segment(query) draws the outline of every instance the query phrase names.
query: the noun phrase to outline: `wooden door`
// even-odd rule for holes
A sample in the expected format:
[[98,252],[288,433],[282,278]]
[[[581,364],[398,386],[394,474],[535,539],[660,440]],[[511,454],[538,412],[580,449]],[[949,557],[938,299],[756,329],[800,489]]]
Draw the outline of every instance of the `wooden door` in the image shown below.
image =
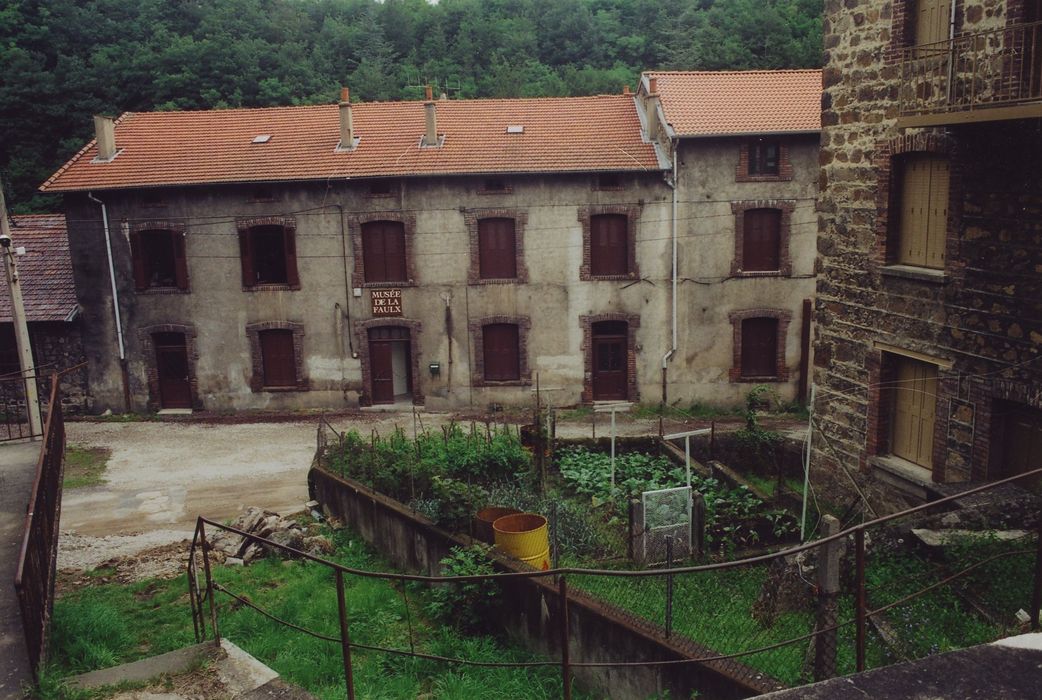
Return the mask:
[[937,393],[937,370],[935,365],[906,358],[899,358],[894,387],[894,406],[892,440],[892,454],[926,468],[932,468],[934,424]]
[[408,328],[389,326],[369,329],[369,348],[370,390],[373,404],[394,403],[396,395],[395,386],[395,375],[396,355],[399,368],[399,390],[401,386],[400,368],[404,361],[405,368],[405,392],[411,394],[413,385],[411,351]]
[[627,324],[623,322],[608,322],[593,325],[592,362],[593,366],[592,387],[594,400],[626,400],[628,383],[627,366]]
[[184,333],[159,333],[153,336],[155,346],[160,406],[165,409],[179,409],[192,408],[192,398],[189,374],[189,363]]

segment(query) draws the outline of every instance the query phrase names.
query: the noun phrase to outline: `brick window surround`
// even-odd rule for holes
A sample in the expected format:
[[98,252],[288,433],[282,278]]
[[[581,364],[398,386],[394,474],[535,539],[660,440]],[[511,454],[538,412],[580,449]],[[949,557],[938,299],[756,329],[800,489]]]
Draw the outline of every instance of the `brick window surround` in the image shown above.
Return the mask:
[[879,267],[896,264],[897,259],[896,240],[898,219],[889,215],[891,210],[900,211],[900,180],[895,174],[900,171],[900,155],[922,153],[946,156],[949,160],[949,182],[948,215],[946,230],[944,274],[957,274],[960,270],[957,232],[959,228],[961,215],[962,167],[959,161],[959,152],[954,140],[940,133],[920,132],[902,136],[886,141],[877,142],[874,164],[877,173],[876,218],[876,240],[871,260]]
[[[896,358],[902,356],[874,348],[866,354],[865,365],[868,375],[868,402],[866,440],[866,448],[861,461],[862,470],[868,469],[868,458],[890,454],[892,429],[891,420],[893,412],[892,404],[893,400],[889,389],[896,378]],[[935,411],[935,422],[933,440],[931,478],[936,483],[946,482],[947,437],[949,429],[949,414],[945,408]],[[937,407],[946,407],[950,397],[957,396],[959,380],[958,373],[938,367],[937,374]]]
[[362,374],[362,385],[358,401],[363,407],[372,405],[371,387],[372,375],[370,359],[368,330],[372,328],[383,327],[399,327],[408,329],[410,346],[413,405],[424,405],[424,396],[420,379],[420,348],[419,339],[423,322],[401,318],[375,319],[353,322]]
[[257,284],[249,285],[243,284],[242,291],[289,290],[297,291],[301,289],[296,257],[296,223],[294,218],[283,216],[265,216],[263,217],[247,217],[237,218],[235,222],[240,239],[251,228],[263,226],[281,226],[284,230],[284,235],[293,237],[292,248],[293,254],[291,259],[287,256],[286,265],[288,282],[276,284]]
[[[470,257],[468,272],[468,284],[522,284],[528,282],[528,273],[524,255],[524,230],[527,223],[527,213],[521,210],[504,208],[481,208],[479,209],[467,209],[464,213],[464,220],[468,233]],[[507,279],[482,279],[480,274],[479,237],[479,221],[487,218],[505,218],[514,220],[516,277]]]
[[139,328],[137,332],[145,368],[148,391],[148,410],[158,410],[160,406],[159,376],[153,335],[161,333],[179,333],[184,335],[188,365],[192,407],[200,411],[203,407],[199,398],[196,371],[196,364],[198,360],[197,335],[194,325],[188,324],[157,324]]
[[[416,286],[413,242],[415,233],[415,215],[391,211],[381,212],[362,212],[349,215],[347,219],[354,262],[352,277],[352,286],[356,288],[391,288]],[[362,241],[362,225],[374,221],[389,221],[401,223],[404,228],[406,281],[396,282],[366,282]]]
[[[186,253],[187,243],[185,239],[187,232],[187,224],[181,220],[170,220],[152,219],[154,220],[136,221],[130,225],[130,233],[132,237],[137,236],[146,231],[169,231],[176,235],[182,236],[182,251]],[[185,283],[183,287],[150,287],[136,290],[136,294],[141,295],[186,294],[191,292],[191,278],[185,270]],[[132,259],[132,265],[136,265],[136,261]],[[187,267],[187,260],[182,262]]]
[[584,375],[581,402],[585,404],[593,403],[593,355],[592,332],[594,324],[606,321],[627,322],[627,393],[626,400],[632,402],[637,401],[639,397],[637,377],[636,344],[636,332],[640,325],[640,316],[613,312],[594,315],[580,315],[580,323],[582,334],[582,342],[580,350],[584,359]]
[[[309,382],[304,371],[303,340],[304,334],[304,325],[300,323],[283,321],[268,321],[248,324],[246,329],[250,350],[252,371],[250,381],[250,387],[253,392],[271,392],[306,391],[310,389]],[[293,332],[293,343],[296,371],[296,385],[283,387],[264,387],[263,357],[260,336],[262,330],[289,330]]]
[[[584,281],[607,280],[634,280],[640,278],[636,255],[636,240],[637,224],[641,210],[640,205],[585,205],[578,208],[577,217],[582,226],[583,245],[582,258],[580,269],[580,280]],[[602,275],[595,276],[591,274],[591,217],[605,214],[612,214],[623,215],[627,216],[627,263],[629,272],[624,275]]]
[[971,381],[969,387],[969,404],[973,406],[975,428],[973,435],[971,472],[970,478],[974,481],[983,481],[995,478],[994,474],[999,467],[999,450],[992,449],[992,445],[1003,438],[1001,431],[1002,426],[994,414],[995,402],[1002,401],[1014,403],[1042,410],[1042,393],[1038,388],[1037,378],[1026,376],[1019,380],[1003,378],[978,378]]
[[[528,347],[531,327],[530,317],[524,316],[516,316],[496,315],[470,321],[469,326],[472,345],[472,386],[476,387],[511,386],[527,386],[532,384]],[[485,381],[484,376],[484,360],[483,327],[492,324],[510,324],[518,326],[518,345],[519,379],[507,381]]]
[[740,142],[735,182],[770,182],[789,181],[793,180],[793,168],[790,157],[790,147],[788,143],[781,139],[766,137],[762,140],[773,140],[778,142],[778,174],[749,174],[750,143],[754,139],[747,139]]
[[[731,209],[735,216],[735,251],[731,266],[731,276],[739,277],[792,276],[792,265],[790,251],[791,227],[792,214],[796,204],[791,200],[765,199],[763,200],[751,200],[735,201],[731,203]],[[743,271],[745,217],[745,213],[753,209],[778,209],[781,213],[779,227],[779,269],[775,271]]]
[[[762,308],[737,311],[729,313],[729,319],[733,327],[733,352],[732,367],[729,371],[729,381],[736,383],[786,382],[790,376],[790,371],[786,362],[786,351],[788,326],[791,320],[791,313],[785,310]],[[777,320],[776,363],[776,371],[774,375],[769,377],[758,376],[754,377],[742,376],[742,321],[755,318],[772,318]]]

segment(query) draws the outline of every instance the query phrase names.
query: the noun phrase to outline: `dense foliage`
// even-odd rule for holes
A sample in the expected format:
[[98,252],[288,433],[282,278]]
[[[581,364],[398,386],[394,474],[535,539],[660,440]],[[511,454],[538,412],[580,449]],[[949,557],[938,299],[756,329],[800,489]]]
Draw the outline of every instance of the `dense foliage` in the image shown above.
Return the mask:
[[57,207],[56,199],[35,194],[35,188],[91,136],[91,114],[141,110],[283,105],[333,101],[338,85],[349,84],[355,97],[363,100],[418,99],[426,81],[453,97],[546,96],[615,93],[646,69],[729,69],[807,67],[820,65],[822,0],[439,0],[179,0],[0,0],[0,154],[0,172],[7,183],[10,203],[17,212]]

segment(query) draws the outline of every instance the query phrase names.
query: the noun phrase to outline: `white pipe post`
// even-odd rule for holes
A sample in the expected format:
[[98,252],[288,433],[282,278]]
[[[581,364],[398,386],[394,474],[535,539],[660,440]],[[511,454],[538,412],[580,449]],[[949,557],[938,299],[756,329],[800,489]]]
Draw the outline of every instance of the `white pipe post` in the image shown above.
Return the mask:
[[14,256],[2,183],[0,183],[0,232],[4,237],[2,256],[4,260],[5,274],[10,293],[12,317],[22,379],[24,384],[29,433],[32,440],[40,439],[43,433],[43,428],[38,397],[37,380],[20,281]]
[[687,482],[688,489],[691,487],[691,470],[690,447],[690,435],[685,435],[685,459]]
[[810,390],[809,413],[804,460],[804,482],[801,519],[801,542],[806,542],[806,527],[809,484],[810,462],[812,443],[813,412],[815,403],[816,386],[812,382]]

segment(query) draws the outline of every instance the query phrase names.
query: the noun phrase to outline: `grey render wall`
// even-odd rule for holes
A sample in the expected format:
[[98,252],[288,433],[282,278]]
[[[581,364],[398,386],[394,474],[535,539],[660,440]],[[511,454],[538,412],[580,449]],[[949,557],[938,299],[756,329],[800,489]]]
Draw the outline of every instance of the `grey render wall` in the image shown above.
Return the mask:
[[[229,186],[164,190],[162,207],[147,206],[140,191],[94,193],[108,205],[128,362],[133,411],[150,409],[145,351],[140,330],[162,324],[192,325],[196,334],[195,371],[198,407],[213,410],[357,406],[362,376],[353,324],[371,318],[368,289],[357,299],[344,284],[344,268],[354,269],[354,252],[348,239],[346,261],[343,256],[339,203],[347,214],[384,211],[415,215],[414,253],[416,286],[403,288],[403,318],[420,322],[417,388],[430,408],[530,401],[531,387],[470,388],[472,343],[467,321],[498,315],[527,316],[533,320],[528,349],[532,369],[555,404],[579,402],[584,372],[580,315],[619,313],[641,317],[636,343],[639,392],[654,395],[660,379],[657,361],[668,339],[661,281],[669,276],[669,246],[661,237],[670,211],[670,191],[658,173],[625,178],[622,191],[594,191],[591,177],[509,178],[510,194],[479,194],[479,177],[404,180],[398,197],[368,197],[366,182],[274,185],[275,202],[250,202],[253,188]],[[84,338],[98,410],[122,410],[122,392],[100,208],[80,195],[67,198],[71,247],[78,292],[84,311]],[[657,282],[579,281],[583,230],[577,214],[580,206],[625,202],[641,208],[635,228],[640,273]],[[235,218],[292,213],[296,221],[300,291],[242,291]],[[527,213],[524,246],[529,280],[525,284],[468,285],[469,243],[462,208],[511,208]],[[182,221],[185,225],[190,292],[155,294],[134,292],[129,244],[119,227],[124,218],[130,223],[149,220]],[[253,392],[248,384],[252,370],[246,324],[265,321],[290,321],[304,324],[304,370],[311,390],[302,392]],[[350,310],[351,323],[337,321],[337,304]],[[427,372],[428,362],[440,362],[443,370],[436,379]],[[446,303],[453,316],[451,335],[445,329]]]
[[[736,177],[742,138],[681,139],[678,175],[679,272],[678,301],[678,354],[669,370],[671,400],[695,400],[726,404],[742,400],[751,384],[731,381],[728,374],[734,362],[731,313],[754,309],[772,309],[792,314],[785,338],[785,363],[789,370],[788,380],[771,384],[785,401],[796,398],[800,359],[802,301],[814,295],[817,220],[815,210],[818,169],[818,135],[793,135],[778,137],[788,148],[793,177],[789,181],[739,182]],[[777,200],[792,206],[789,243],[791,274],[784,276],[733,277],[731,272],[738,232],[731,203]]]

